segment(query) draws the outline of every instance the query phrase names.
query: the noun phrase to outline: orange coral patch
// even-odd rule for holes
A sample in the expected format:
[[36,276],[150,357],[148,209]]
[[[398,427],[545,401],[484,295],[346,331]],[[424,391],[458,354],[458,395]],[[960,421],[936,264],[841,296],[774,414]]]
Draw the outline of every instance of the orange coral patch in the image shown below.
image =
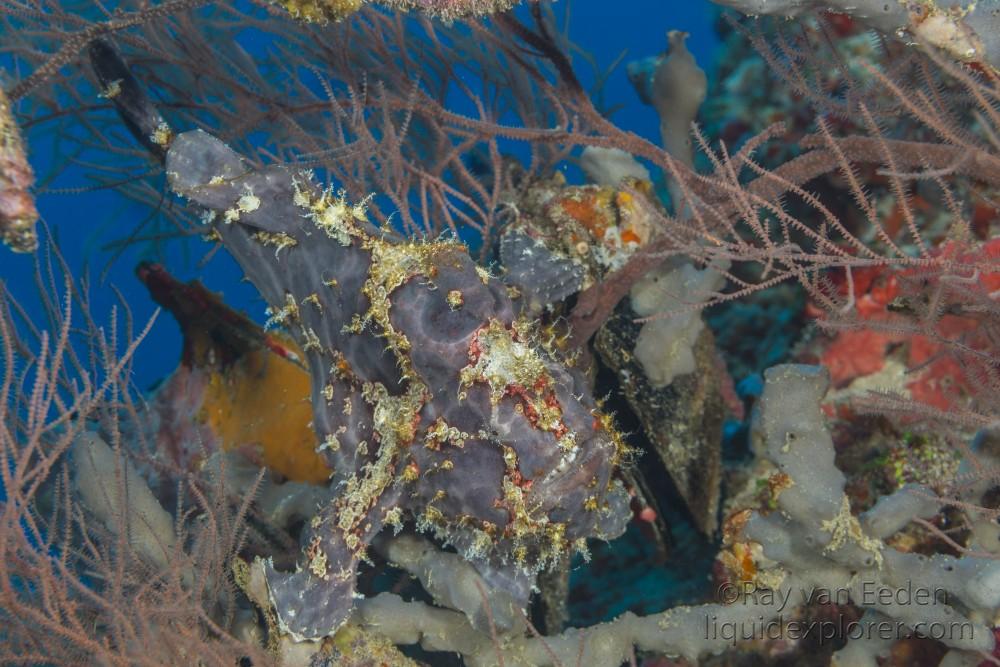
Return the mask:
[[581,224],[598,240],[603,238],[609,227],[613,226],[615,222],[611,201],[612,190],[602,189],[587,190],[581,189],[560,201],[559,205],[566,214]]
[[825,348],[821,362],[829,368],[832,380],[835,386],[843,385],[855,378],[869,375],[883,368],[886,348],[901,337],[872,330],[843,331]]

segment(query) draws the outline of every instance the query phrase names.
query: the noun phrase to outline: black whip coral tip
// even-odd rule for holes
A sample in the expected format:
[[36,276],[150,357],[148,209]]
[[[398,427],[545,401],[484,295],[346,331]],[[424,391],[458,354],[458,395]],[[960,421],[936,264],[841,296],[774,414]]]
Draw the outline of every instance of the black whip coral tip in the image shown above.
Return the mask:
[[165,160],[167,150],[173,138],[173,132],[149,98],[144,88],[135,77],[115,46],[107,40],[97,39],[90,44],[89,51],[91,65],[101,87],[101,95],[112,102],[126,125],[137,141],[161,162]]

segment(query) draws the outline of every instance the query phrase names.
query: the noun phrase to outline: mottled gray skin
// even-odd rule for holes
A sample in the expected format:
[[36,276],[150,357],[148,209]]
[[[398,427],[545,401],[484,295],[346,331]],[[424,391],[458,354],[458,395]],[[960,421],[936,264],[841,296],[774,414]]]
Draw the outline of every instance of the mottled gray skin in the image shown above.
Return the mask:
[[[527,553],[517,568],[511,564],[514,522],[502,489],[509,469],[503,458],[504,445],[517,453],[517,472],[532,484],[523,491],[533,524],[564,523],[567,543],[583,537],[613,538],[622,532],[628,515],[626,495],[612,477],[618,452],[612,438],[595,420],[596,405],[580,372],[565,367],[541,351],[567,428],[576,435],[575,456],[568,464],[553,432],[540,430],[527,419],[517,396],[509,394],[492,404],[486,383],[473,383],[460,400],[460,370],[470,364],[470,347],[478,331],[494,318],[509,327],[517,314],[504,284],[493,278],[483,281],[468,253],[456,248],[435,257],[436,274],[412,277],[390,293],[390,323],[410,342],[409,362],[417,378],[429,390],[420,408],[416,436],[391,459],[392,479],[348,532],[367,545],[384,525],[388,511],[400,508],[406,516],[427,518],[427,507],[435,509],[431,529],[461,550],[468,550],[485,525],[497,536],[482,556],[484,568],[529,569],[545,547],[530,531],[517,542]],[[373,261],[357,235],[345,246],[318,227],[293,200],[296,178],[301,189],[313,188],[302,175],[278,166],[253,171],[230,147],[202,131],[178,135],[167,154],[167,172],[174,191],[208,210],[227,211],[249,190],[260,199],[260,206],[228,224],[218,215],[212,224],[226,246],[275,312],[287,306],[289,294],[298,306],[298,315],[287,323],[305,352],[311,374],[315,429],[320,443],[334,433],[340,445],[338,450],[323,449],[334,471],[331,482],[336,488],[364,476],[379,456],[380,435],[373,426],[373,407],[360,391],[364,383],[381,383],[392,396],[405,396],[412,380],[402,379],[397,356],[387,349],[385,334],[373,323],[356,333],[345,329],[355,316],[364,316],[370,305],[362,290]],[[282,628],[301,639],[328,636],[345,620],[353,605],[354,573],[360,554],[335,526],[343,516],[342,498],[319,512],[303,536],[303,545],[321,549],[328,562],[327,572],[344,576],[314,576],[304,556],[296,573],[267,572],[270,591]],[[448,442],[435,449],[424,446],[427,427],[440,417],[470,436],[461,447]],[[277,250],[252,238],[257,231],[285,234],[297,244]],[[338,351],[352,370],[348,377],[332,372]],[[461,290],[464,302],[458,309],[446,300],[451,290]],[[405,482],[401,473],[415,464],[421,475]],[[361,222],[358,228],[375,238],[382,232]],[[526,602],[527,586],[517,585],[516,598]],[[585,500],[596,497],[599,509],[584,509]],[[499,576],[496,581],[524,581],[524,576]],[[320,345],[307,345],[311,329]],[[323,393],[332,386],[333,400]]]
[[526,300],[534,310],[562,301],[582,288],[585,276],[584,268],[568,259],[557,255],[548,249],[543,242],[519,231],[513,231],[502,234],[499,250],[500,262],[506,272],[506,279],[522,291]]

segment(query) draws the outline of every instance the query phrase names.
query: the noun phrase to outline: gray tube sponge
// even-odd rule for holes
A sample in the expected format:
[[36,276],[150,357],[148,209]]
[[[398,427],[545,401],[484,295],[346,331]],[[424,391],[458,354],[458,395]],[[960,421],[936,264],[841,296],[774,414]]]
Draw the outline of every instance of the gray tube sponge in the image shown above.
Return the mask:
[[[147,564],[166,569],[175,546],[174,519],[161,505],[132,463],[122,458],[96,433],[87,432],[80,435],[74,442],[71,455],[74,466],[74,490],[85,506],[116,536],[124,526],[131,547]],[[122,485],[117,484],[119,473],[123,479]]]
[[708,301],[724,285],[725,277],[714,267],[698,269],[691,264],[668,261],[657,268],[650,271],[637,281],[630,291],[630,306],[639,317],[666,315],[645,323],[639,332],[633,352],[643,369],[652,387],[659,388],[671,384],[675,377],[692,373],[696,370],[694,347],[704,327],[700,310],[688,309],[692,305]]
[[831,667],[878,667],[880,658],[887,658],[895,641],[894,637],[880,637],[879,629],[891,621],[890,617],[869,609],[858,622],[858,626],[862,629],[861,637],[848,642],[843,648],[835,652],[831,657]]
[[693,163],[690,134],[691,126],[707,93],[707,77],[685,45],[688,33],[672,30],[667,33],[668,53],[652,76],[650,98],[661,120],[661,139],[667,152],[690,167]]
[[931,517],[940,510],[940,501],[934,492],[920,484],[907,484],[891,494],[880,498],[873,507],[859,517],[862,526],[868,534],[880,539],[885,539],[899,530],[913,519]]
[[797,520],[807,523],[831,519],[841,512],[845,477],[834,463],[834,450],[831,437],[825,426],[825,419],[820,409],[820,402],[830,383],[828,371],[824,367],[787,364],[775,366],[765,371],[766,384],[752,428],[764,439],[767,455],[794,483],[777,497],[779,507]]
[[958,596],[965,607],[992,617],[993,611],[1000,608],[1000,560],[967,556],[958,558],[944,554],[925,556],[921,554],[886,551],[886,570],[900,583],[918,582],[938,590],[945,601],[951,596]]
[[525,613],[521,610],[527,601],[518,601],[507,590],[490,587],[469,561],[458,554],[443,552],[429,540],[410,534],[405,534],[394,537],[375,540],[375,547],[392,563],[403,568],[418,578],[422,586],[438,603],[465,614],[470,624],[479,632],[489,633],[491,621],[496,630],[501,633],[520,632],[525,630]]

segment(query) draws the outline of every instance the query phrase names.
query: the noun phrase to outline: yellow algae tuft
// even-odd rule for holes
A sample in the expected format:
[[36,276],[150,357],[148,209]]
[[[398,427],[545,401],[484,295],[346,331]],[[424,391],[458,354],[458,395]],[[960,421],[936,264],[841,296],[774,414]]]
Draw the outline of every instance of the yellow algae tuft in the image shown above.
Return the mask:
[[307,23],[316,23],[339,22],[358,11],[364,5],[363,0],[276,0],[272,3],[283,7],[292,17]]

